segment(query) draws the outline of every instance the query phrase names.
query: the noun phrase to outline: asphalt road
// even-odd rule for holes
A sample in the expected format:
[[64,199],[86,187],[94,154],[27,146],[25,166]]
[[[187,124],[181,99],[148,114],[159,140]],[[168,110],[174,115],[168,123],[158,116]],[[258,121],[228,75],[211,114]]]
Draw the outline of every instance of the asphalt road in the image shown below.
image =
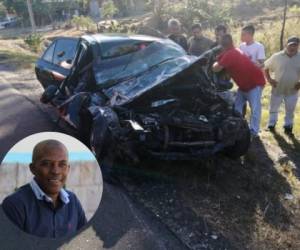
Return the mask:
[[[131,249],[137,249],[141,250],[152,249],[185,249],[185,247],[165,226],[145,211],[129,198],[122,188],[113,186],[105,183],[104,186],[102,199],[99,209],[88,224],[79,234],[72,238],[67,238],[56,240],[43,239],[28,235],[22,232],[8,221],[1,208],[0,211],[0,248],[4,250],[23,249],[74,249],[118,249],[122,250]],[[56,125],[47,112],[51,112],[51,110],[46,111],[41,109],[40,105],[20,91],[14,88],[12,84],[6,80],[5,75],[8,69],[0,65],[0,161],[14,144],[23,138],[34,133],[54,130]]]

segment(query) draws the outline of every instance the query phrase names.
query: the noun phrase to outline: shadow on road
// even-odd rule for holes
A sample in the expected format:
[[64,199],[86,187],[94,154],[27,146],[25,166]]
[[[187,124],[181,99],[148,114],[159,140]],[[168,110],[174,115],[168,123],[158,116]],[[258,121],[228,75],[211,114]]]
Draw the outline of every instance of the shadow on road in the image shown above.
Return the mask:
[[47,115],[37,108],[34,104],[30,102],[23,96],[17,93],[13,90],[9,84],[1,83],[0,88],[0,105],[1,109],[0,124],[0,150],[1,154],[0,159],[1,161],[3,158],[5,153],[16,143],[20,140],[34,133],[49,131],[53,131],[53,123]]

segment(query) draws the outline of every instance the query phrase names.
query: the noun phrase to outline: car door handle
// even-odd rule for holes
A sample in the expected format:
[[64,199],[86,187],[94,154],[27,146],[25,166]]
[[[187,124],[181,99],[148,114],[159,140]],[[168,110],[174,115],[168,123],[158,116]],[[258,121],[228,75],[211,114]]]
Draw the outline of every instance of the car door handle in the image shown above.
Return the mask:
[[62,81],[67,77],[57,72],[53,71],[50,72],[50,73],[54,80],[61,81]]

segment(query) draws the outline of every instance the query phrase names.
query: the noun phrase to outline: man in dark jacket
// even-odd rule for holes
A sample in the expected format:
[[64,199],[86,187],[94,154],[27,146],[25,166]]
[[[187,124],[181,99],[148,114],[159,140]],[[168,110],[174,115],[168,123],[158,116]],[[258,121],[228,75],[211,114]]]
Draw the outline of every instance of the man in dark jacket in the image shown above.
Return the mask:
[[172,40],[176,43],[180,45],[183,49],[187,51],[188,50],[188,46],[186,37],[182,34],[181,27],[181,23],[176,19],[170,19],[168,22],[168,29],[169,33],[168,38]]
[[22,230],[28,233],[41,237],[55,238],[72,235],[78,230],[82,228],[87,222],[84,212],[79,201],[74,193],[68,191],[63,188],[65,184],[70,168],[68,160],[68,152],[66,148],[61,142],[54,140],[46,140],[39,143],[34,147],[30,169],[35,178],[29,183],[21,187],[13,194],[5,198],[2,205],[4,212],[11,221]]
[[220,24],[215,27],[215,39],[216,39],[214,43],[212,44],[211,48],[213,48],[219,45],[221,45],[221,39],[226,33],[227,35],[227,27],[225,25],[221,24]]
[[199,56],[203,53],[211,48],[213,44],[213,41],[203,35],[202,31],[202,27],[201,24],[197,23],[192,26],[192,32],[193,36],[188,40],[188,46],[189,46],[188,50],[189,54],[197,56]]

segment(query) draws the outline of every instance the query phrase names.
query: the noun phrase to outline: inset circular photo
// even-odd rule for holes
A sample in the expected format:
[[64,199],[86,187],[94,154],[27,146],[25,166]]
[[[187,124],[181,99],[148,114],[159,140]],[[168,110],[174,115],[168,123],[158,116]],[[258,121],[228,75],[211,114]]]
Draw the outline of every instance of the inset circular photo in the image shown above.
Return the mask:
[[86,225],[98,209],[101,200],[103,188],[103,182],[100,167],[95,157],[85,145],[78,140],[68,135],[55,132],[43,132],[26,137],[13,146],[2,161],[0,168],[0,201],[3,210],[10,221],[20,229],[26,233],[40,237],[49,238],[57,238],[73,236]]

